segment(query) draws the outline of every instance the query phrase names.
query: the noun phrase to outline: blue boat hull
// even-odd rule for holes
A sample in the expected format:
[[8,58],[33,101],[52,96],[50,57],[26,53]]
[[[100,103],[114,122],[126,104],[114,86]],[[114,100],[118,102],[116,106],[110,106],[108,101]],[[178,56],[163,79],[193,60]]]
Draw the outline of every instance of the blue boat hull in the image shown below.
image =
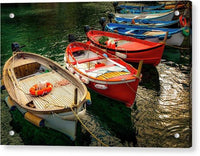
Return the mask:
[[167,31],[168,31],[168,38],[166,42],[169,45],[173,45],[180,46],[182,43],[184,39],[183,30],[187,28],[186,27],[182,28],[152,28],[140,26],[133,26],[121,24],[114,23],[110,23],[106,25],[105,30],[112,32],[116,32],[122,35],[130,36],[146,40],[155,42],[159,42],[163,40]]
[[157,14],[164,13],[172,11],[172,9],[160,10],[149,10],[135,9],[129,9],[124,8],[124,9],[119,10],[121,11],[117,11],[122,14],[132,13],[133,14],[144,14],[142,13],[151,14]]
[[133,19],[144,19],[156,21],[171,21],[173,19],[174,15],[174,11],[171,11],[169,12],[157,14],[134,14],[130,13],[128,14],[124,14],[116,13],[115,16],[116,17],[128,18]]
[[160,5],[152,6],[136,6],[126,5],[122,5],[118,6],[121,8],[130,9],[136,9],[140,10],[141,8],[141,7],[145,8],[143,9],[147,11],[150,10],[159,9],[165,6],[164,4]]
[[[144,26],[157,28],[161,27],[165,27],[173,25],[178,23],[179,22],[179,18],[178,20],[168,21],[153,21],[146,19],[135,19],[134,20],[135,24],[133,25],[139,25],[137,24]],[[127,24],[131,25],[133,20],[133,19],[129,18],[127,18],[115,17],[115,21],[120,24],[120,23]]]

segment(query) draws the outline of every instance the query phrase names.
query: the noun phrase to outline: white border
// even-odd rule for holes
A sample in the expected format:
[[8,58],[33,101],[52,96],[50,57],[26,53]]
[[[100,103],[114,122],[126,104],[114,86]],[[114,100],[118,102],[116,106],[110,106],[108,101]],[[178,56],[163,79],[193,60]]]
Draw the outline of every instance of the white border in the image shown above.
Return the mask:
[[[200,77],[200,67],[199,63],[200,63],[199,57],[200,53],[199,49],[200,43],[199,33],[200,25],[200,5],[199,0],[192,0],[192,24],[193,28],[192,29],[193,35],[192,39],[193,43],[192,45],[193,53],[192,62],[193,60],[192,67],[192,84],[193,82],[192,91],[192,100],[193,104],[192,111],[192,125],[193,123],[192,129],[193,133],[192,142],[192,148],[141,148],[111,147],[107,148],[97,147],[87,147],[53,146],[15,146],[9,145],[11,146],[0,145],[0,152],[2,156],[9,155],[30,155],[32,156],[48,154],[48,156],[52,156],[56,154],[60,154],[65,156],[70,154],[71,155],[85,155],[89,156],[90,155],[95,156],[99,155],[104,156],[105,154],[126,155],[130,154],[131,155],[144,154],[153,155],[155,156],[160,155],[164,156],[165,155],[169,156],[170,155],[174,155],[178,156],[179,155],[183,156],[188,155],[200,155],[200,134],[199,136],[200,130],[199,126],[200,122],[199,120],[200,118],[200,103],[199,99],[200,95],[200,87],[199,83]],[[1,3],[26,3],[49,2],[68,2],[70,1],[62,0],[57,1],[51,0],[19,0],[15,1],[11,0],[1,0]],[[69,2],[100,2],[103,0],[85,0],[71,1]],[[146,0],[149,1],[151,0]]]

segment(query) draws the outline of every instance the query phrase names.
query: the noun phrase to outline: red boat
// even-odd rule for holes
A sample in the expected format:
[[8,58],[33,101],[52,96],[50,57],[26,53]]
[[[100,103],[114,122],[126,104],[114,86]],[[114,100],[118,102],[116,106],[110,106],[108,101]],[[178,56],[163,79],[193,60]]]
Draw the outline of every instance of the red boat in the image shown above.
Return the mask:
[[90,88],[99,93],[105,96],[125,103],[127,107],[131,107],[134,102],[137,90],[139,81],[141,77],[140,73],[142,66],[142,61],[140,62],[138,70],[136,69],[119,58],[106,52],[100,48],[84,43],[77,42],[73,42],[68,45],[66,49],[65,57],[66,67],[76,76]]
[[87,43],[92,44],[99,47],[107,50],[107,52],[122,58],[127,61],[132,62],[138,62],[141,60],[143,60],[145,64],[153,64],[154,66],[158,65],[161,59],[164,50],[165,44],[164,45],[166,39],[164,39],[162,43],[157,43],[143,40],[127,36],[120,35],[115,33],[108,32],[96,30],[91,30],[86,33],[86,34],[89,40]]

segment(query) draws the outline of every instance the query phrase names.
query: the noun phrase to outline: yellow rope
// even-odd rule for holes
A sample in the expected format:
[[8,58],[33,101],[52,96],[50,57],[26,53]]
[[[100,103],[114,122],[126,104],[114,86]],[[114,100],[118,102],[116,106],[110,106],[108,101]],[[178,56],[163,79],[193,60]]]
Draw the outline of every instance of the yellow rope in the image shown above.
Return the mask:
[[93,134],[86,126],[81,120],[71,106],[70,108],[74,114],[75,116],[86,130],[90,133],[93,137],[94,138],[100,143],[104,146],[108,147],[110,146],[104,143]]

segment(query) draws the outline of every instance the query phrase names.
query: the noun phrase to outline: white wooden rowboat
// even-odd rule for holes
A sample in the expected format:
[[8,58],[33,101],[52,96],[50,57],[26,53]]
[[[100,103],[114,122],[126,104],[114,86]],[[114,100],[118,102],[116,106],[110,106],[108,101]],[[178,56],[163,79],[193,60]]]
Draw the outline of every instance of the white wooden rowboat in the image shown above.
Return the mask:
[[[56,63],[49,59],[36,54],[24,52],[16,52],[5,64],[3,70],[3,80],[7,91],[9,95],[9,97],[5,99],[9,107],[16,106],[23,115],[25,119],[34,124],[38,126],[45,126],[59,131],[69,136],[74,141],[76,137],[76,132],[77,120],[74,114],[77,114],[80,118],[86,110],[86,106],[85,105],[90,98],[89,91],[88,93],[87,89],[84,84],[73,75],[65,69],[64,69]],[[44,84],[48,82],[52,84],[52,90],[48,93],[44,93],[44,95],[39,96],[30,94],[30,89],[33,85],[38,84]],[[37,87],[37,94],[39,89]]]

